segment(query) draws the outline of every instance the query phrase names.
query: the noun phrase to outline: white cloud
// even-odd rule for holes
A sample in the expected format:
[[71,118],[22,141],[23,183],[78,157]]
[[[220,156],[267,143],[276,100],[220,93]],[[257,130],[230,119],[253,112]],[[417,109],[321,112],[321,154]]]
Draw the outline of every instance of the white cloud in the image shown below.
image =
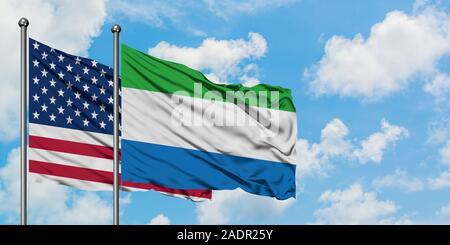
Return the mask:
[[235,190],[215,191],[212,199],[198,204],[196,211],[199,224],[229,224],[236,223],[242,220],[249,220],[260,221],[270,217],[279,215],[282,213],[296,201],[292,198],[285,200],[277,200],[274,198],[250,194],[240,189]]
[[334,167],[332,165],[329,160],[334,157],[346,156],[353,145],[346,139],[349,131],[345,124],[338,118],[334,118],[329,122],[326,125],[321,131],[321,135],[320,142],[311,144],[305,139],[299,139],[296,144],[297,150],[297,157],[298,161],[296,170],[297,172],[297,178],[300,179],[305,176],[312,176],[317,175],[323,177],[327,176],[328,171]]
[[[54,210],[54,206],[47,206],[46,209],[51,209],[48,211],[39,211],[39,216],[35,217],[37,219],[39,218],[43,224],[108,224],[112,224],[111,218],[112,208],[109,202],[103,199],[97,194],[90,192],[86,192],[82,194],[70,194],[66,197],[65,204],[60,210]],[[48,198],[46,201],[47,205],[50,204]],[[49,187],[43,190],[48,191]],[[66,202],[70,201],[70,205]]]
[[170,225],[170,223],[171,223],[169,218],[163,214],[159,214],[156,216],[150,221],[149,225]]
[[333,118],[321,131],[321,142],[310,144],[306,139],[299,139],[296,146],[297,148],[298,161],[297,168],[297,178],[300,179],[304,176],[311,175],[316,175],[324,177],[327,176],[328,171],[333,168],[330,162],[331,158],[345,155],[351,147],[351,144],[345,139],[348,133],[348,129],[344,123],[339,118]]
[[152,1],[136,0],[132,1],[116,0],[111,0],[108,5],[108,13],[117,18],[124,17],[128,18],[133,21],[145,22],[150,25],[157,27],[161,27],[165,26],[165,21],[169,20],[173,22],[174,21],[178,21],[178,19],[185,14],[180,7],[178,1]]
[[444,117],[439,120],[431,122],[428,126],[427,133],[428,136],[427,143],[437,144],[441,144],[446,142],[450,137],[450,118],[446,118]]
[[217,20],[217,17],[223,20],[230,20],[230,17],[241,15],[255,14],[264,11],[284,6],[299,1],[297,0],[218,0],[188,1],[180,0],[173,0],[169,1],[161,0],[154,0],[150,1],[142,0],[109,0],[108,7],[109,21],[120,21],[121,18],[126,18],[132,21],[145,23],[153,27],[162,28],[175,28],[180,29],[188,34],[201,37],[207,36],[204,30],[202,30],[197,26],[205,23],[197,23],[192,17],[192,13],[203,16],[208,16],[209,19]]
[[208,0],[187,2],[182,0],[173,0],[169,2],[164,0],[155,0],[151,1],[139,0],[109,0],[108,8],[108,12],[115,17],[119,17],[123,16],[135,21],[145,22],[156,27],[163,27],[167,21],[176,22],[187,24],[191,27],[186,19],[188,18],[189,11],[201,12],[205,10],[210,12],[216,16],[227,20],[232,16],[253,14],[289,5],[299,1],[300,0]]
[[424,89],[427,92],[436,97],[440,98],[450,92],[450,78],[447,74],[439,73],[434,78],[430,83],[425,84]]
[[372,192],[364,192],[364,191],[360,184],[353,184],[348,189],[331,191],[333,190],[328,190],[322,193],[319,199],[319,202],[329,204],[329,206],[318,209],[313,213],[316,219],[316,223],[321,224],[396,224],[411,223],[408,219],[403,218],[399,219],[392,216],[398,211],[399,207],[392,201],[383,201],[377,199],[376,193]]
[[323,157],[322,153],[315,143],[311,145],[306,139],[298,139],[296,146],[297,159],[296,171],[296,175],[297,179],[301,179],[306,176],[312,176],[316,175],[320,177],[326,177],[329,170],[333,168],[333,167],[329,162],[327,158]]
[[370,161],[377,163],[380,163],[383,157],[384,152],[388,146],[398,140],[408,136],[409,134],[407,129],[400,126],[392,125],[384,119],[382,119],[381,124],[381,132],[378,132],[371,135],[366,139],[361,142],[361,148],[354,151],[352,156],[354,157],[364,164]]
[[260,82],[260,80],[258,78],[254,77],[250,77],[246,74],[245,74],[239,78],[243,83],[243,85],[247,87],[251,87],[259,84]]
[[448,170],[440,173],[440,175],[434,178],[429,178],[428,180],[428,184],[431,189],[436,189],[449,188],[450,186],[450,170]]
[[374,179],[372,183],[373,186],[378,189],[390,187],[388,188],[398,188],[404,190],[408,192],[415,192],[420,191],[424,189],[424,183],[418,178],[411,177],[404,171],[398,169],[392,174],[388,175]]
[[437,213],[437,215],[446,217],[450,217],[450,203],[448,203],[448,204],[442,207],[441,208]]
[[251,81],[255,82],[256,77],[249,75],[258,71],[256,64],[250,63],[243,67],[242,62],[256,60],[264,56],[267,51],[267,43],[263,36],[257,33],[248,33],[248,41],[242,39],[228,40],[218,40],[214,38],[208,38],[204,40],[200,46],[195,48],[191,47],[176,46],[163,41],[159,43],[154,47],[149,49],[148,53],[157,57],[173,61],[187,65],[194,69],[201,70],[214,82],[226,83],[234,79],[239,79],[244,82],[249,82],[249,79],[255,78]]
[[1,85],[3,93],[0,99],[0,120],[2,123],[0,127],[0,140],[5,141],[11,140],[18,136],[19,132],[18,124],[19,118],[19,38],[19,28],[17,23],[20,17],[25,16],[30,20],[29,32],[30,36],[55,47],[71,53],[86,55],[89,47],[93,38],[99,35],[106,16],[105,1],[95,1],[87,0],[77,1],[65,0],[59,1],[29,0],[18,1],[12,0],[4,0],[0,2],[0,27],[3,37],[0,42],[0,54],[4,57],[0,62],[0,72],[2,75]]
[[450,166],[450,140],[448,140],[445,146],[442,147],[439,152],[440,154],[441,159],[442,163],[446,164]]
[[321,130],[321,141],[318,147],[319,147],[322,153],[328,156],[335,156],[344,154],[349,151],[352,147],[351,143],[346,139],[347,135],[348,135],[349,131],[346,125],[339,119],[335,118],[326,125],[324,129]]
[[297,0],[204,0],[209,10],[213,13],[222,18],[227,19],[238,14],[252,14],[269,9],[277,8],[288,5],[299,1]]
[[[428,136],[427,143],[441,146],[440,147],[439,152],[439,161],[445,165],[450,166],[450,118],[444,117],[436,121],[431,122],[428,126],[428,130],[427,132]],[[438,177],[429,179],[430,185],[434,188],[450,187],[450,171],[444,171]]]
[[[429,127],[428,136],[428,140],[427,142],[435,144],[442,144],[442,146],[439,150],[439,161],[450,168],[450,124],[448,124],[449,120],[447,117],[443,119],[435,122],[431,124],[431,127]],[[437,176],[428,178],[428,184],[429,188],[434,189],[450,188],[450,169],[439,172],[441,173]]]
[[[413,14],[409,15],[399,11],[393,11],[388,13],[383,21],[372,26],[369,36],[365,39],[362,34],[357,34],[352,40],[341,36],[334,36],[328,40],[325,46],[325,53],[321,60],[316,65],[305,71],[305,75],[311,79],[310,88],[315,95],[336,94],[347,97],[356,97],[368,101],[377,100],[407,87],[411,80],[417,75],[423,74],[434,75],[437,69],[436,63],[445,55],[450,54],[450,15],[431,6],[423,7],[417,7]],[[431,92],[434,85],[428,85]]]
[[312,176],[316,175],[320,177],[326,177],[328,171],[333,168],[332,160],[338,158],[355,159],[364,164],[370,161],[377,163],[381,162],[383,157],[384,151],[394,142],[408,135],[408,131],[404,128],[399,126],[389,124],[385,119],[381,119],[381,132],[377,132],[371,135],[366,139],[359,142],[361,148],[355,149],[355,144],[348,140],[349,128],[338,118],[333,118],[321,131],[320,143],[311,143],[305,139],[299,139],[297,142],[297,177],[300,179],[306,176]]
[[251,87],[256,85],[260,83],[260,81],[258,78],[260,75],[259,68],[256,64],[252,63],[247,65],[243,68],[241,77],[239,77],[239,80],[244,83],[243,84],[244,86]]
[[[34,175],[29,175],[29,205],[28,214],[30,223],[39,224],[110,224],[112,217],[112,208],[109,201],[104,200],[99,194],[90,192],[80,193],[63,186],[50,183],[34,183]],[[0,214],[13,223],[18,222],[20,189],[19,166],[19,149],[17,148],[8,155],[7,162],[4,167],[0,168]]]

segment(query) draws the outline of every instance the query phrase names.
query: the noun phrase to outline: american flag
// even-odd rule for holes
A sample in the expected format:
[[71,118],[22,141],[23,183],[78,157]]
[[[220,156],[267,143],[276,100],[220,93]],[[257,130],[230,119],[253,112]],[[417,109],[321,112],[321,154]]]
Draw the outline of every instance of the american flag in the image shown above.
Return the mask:
[[[37,175],[38,180],[50,181],[86,190],[112,190],[113,174],[113,69],[94,60],[68,54],[50,47],[30,38],[29,59],[29,146],[28,150],[30,174]],[[181,190],[162,187],[157,185],[129,182],[121,182],[121,190],[147,190],[152,189],[168,195],[188,198],[194,200],[211,199],[211,190]]]

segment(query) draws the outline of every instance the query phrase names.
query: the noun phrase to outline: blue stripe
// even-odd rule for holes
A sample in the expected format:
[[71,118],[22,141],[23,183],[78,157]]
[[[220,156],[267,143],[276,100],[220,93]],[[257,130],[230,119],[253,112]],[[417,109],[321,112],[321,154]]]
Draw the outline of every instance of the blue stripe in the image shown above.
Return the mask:
[[122,180],[143,183],[149,183],[177,189],[198,189],[227,190],[240,188],[248,192],[260,195],[275,197],[282,200],[295,196],[296,191],[295,182],[295,165],[287,163],[282,163],[201,151],[141,142],[122,139]]

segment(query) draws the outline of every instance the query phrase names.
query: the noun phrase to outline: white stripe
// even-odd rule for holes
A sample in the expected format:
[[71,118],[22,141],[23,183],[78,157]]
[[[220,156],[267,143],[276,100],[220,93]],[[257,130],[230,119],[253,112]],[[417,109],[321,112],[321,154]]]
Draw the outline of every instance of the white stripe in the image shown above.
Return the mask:
[[[31,180],[37,183],[54,183],[68,186],[73,187],[79,189],[93,191],[112,191],[113,188],[111,184],[102,183],[98,182],[70,178],[58,176],[41,174],[37,173],[29,172],[30,177],[31,175]],[[145,189],[134,187],[121,186],[121,191],[148,191]],[[166,194],[165,192],[161,194]]]
[[[297,138],[296,114],[292,112],[256,107],[249,107],[249,113],[232,103],[217,102],[196,98],[128,88],[123,88],[122,102],[123,106],[122,116],[123,126],[122,131],[124,139],[204,151],[278,162],[294,163],[295,145]],[[173,116],[177,115],[176,112],[187,113],[184,115],[192,115],[194,122],[206,123],[211,126],[181,126],[176,124]],[[243,123],[246,119],[247,125],[216,126],[213,122],[236,122]],[[266,121],[271,123],[269,128],[252,116],[257,114]],[[213,111],[216,118],[204,117],[204,121],[194,121]],[[184,102],[177,105],[176,100]]]
[[95,182],[91,181],[75,179],[58,176],[41,174],[30,172],[29,174],[34,182],[41,183],[54,183],[68,186],[83,190],[98,191],[112,191],[112,185],[104,183]]
[[79,167],[105,171],[112,172],[113,170],[113,161],[108,159],[86,156],[82,155],[59,152],[39,149],[35,148],[28,148],[29,160],[41,161],[43,162],[54,163],[62,165]]
[[34,136],[38,136],[57,139],[70,141],[82,143],[92,144],[112,147],[113,141],[113,136],[108,134],[97,133],[86,131],[64,128],[45,125],[39,124],[29,123],[29,134]]

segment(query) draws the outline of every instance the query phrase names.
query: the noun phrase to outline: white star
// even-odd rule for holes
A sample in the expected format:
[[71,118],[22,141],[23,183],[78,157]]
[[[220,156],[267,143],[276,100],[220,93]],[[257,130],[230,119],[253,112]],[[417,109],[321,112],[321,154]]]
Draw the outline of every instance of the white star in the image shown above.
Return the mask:
[[96,101],[98,97],[95,95],[95,93],[91,96],[92,100],[92,101]]
[[49,80],[50,84],[50,86],[55,87],[56,82],[55,82],[53,78],[50,82]]
[[69,116],[65,119],[67,120],[67,124],[72,124],[73,119]]
[[83,87],[83,91],[88,92],[89,88],[89,87],[86,83]]
[[65,109],[61,106],[58,108],[57,109],[59,114],[63,114]]
[[50,120],[51,121],[55,121],[56,117],[53,113],[50,115],[49,114]]
[[70,97],[66,102],[68,107],[71,107],[73,102],[74,101],[71,101]]
[[42,110],[42,111],[46,111],[47,113],[47,109],[48,107],[44,104],[41,106]]
[[113,82],[114,81],[110,80],[109,79],[108,84],[110,87],[113,87]]
[[63,97],[65,92],[61,89],[57,91],[59,96],[62,96]]
[[97,67],[97,65],[98,61],[97,63],[94,59],[92,62],[91,60],[92,66],[93,67]]
[[42,58],[42,59],[46,60],[48,55],[45,51],[41,54]]
[[111,95],[108,99],[108,103],[111,104],[113,104],[113,99]]
[[94,76],[91,80],[92,82],[92,84],[97,84],[98,79]]
[[57,74],[60,79],[63,79],[64,77],[64,75],[61,71]]
[[72,88],[73,84],[69,81],[66,85],[67,89],[70,90]]
[[88,74],[89,72],[89,70],[86,66],[84,69],[83,67],[83,72],[84,74]]
[[64,56],[63,57],[61,53],[58,57],[58,61],[60,62],[64,62],[63,61],[65,57]]
[[75,94],[75,98],[78,99],[80,99],[81,94],[77,91]]
[[39,79],[36,77],[34,77],[33,80],[33,84],[38,84],[39,83]]
[[39,45],[36,41],[33,45],[34,50],[35,49],[39,49],[40,43]]
[[102,121],[100,123],[100,128],[106,129],[105,128],[106,124]]
[[105,76],[106,72],[106,71],[103,70],[105,69],[101,69],[101,75],[99,76],[103,77],[101,76]]
[[105,107],[102,103],[102,105],[100,105],[100,111],[105,111]]
[[35,119],[39,119],[39,115],[40,115],[36,110],[33,114],[33,118]]
[[94,110],[92,114],[91,112],[92,119],[97,119],[97,115],[98,115]]
[[119,96],[123,95],[122,94],[122,91],[119,87]]
[[50,52],[55,52],[55,50],[56,49],[52,48],[51,47]]
[[66,66],[66,68],[68,72],[72,72],[73,67],[72,67],[70,64]]
[[33,67],[38,67],[39,63],[36,59],[33,61]]
[[44,69],[40,72],[42,73],[42,77],[47,77],[48,72]]
[[39,97],[40,98],[36,93],[33,97],[33,101],[39,101]]
[[42,94],[47,94],[48,89],[44,86],[45,87],[41,88]]
[[54,70],[56,69],[56,63],[55,65],[52,61],[52,63],[50,63],[50,68]]
[[77,74],[75,77],[75,81],[80,82],[80,78],[82,78]]
[[81,111],[77,108],[75,111],[75,116],[76,116],[80,117]]
[[83,108],[86,109],[90,108],[89,107],[89,102],[88,104],[86,100],[83,104]]
[[114,115],[110,114],[108,116],[108,121],[113,121],[113,116]]
[[75,64],[81,65],[80,64],[81,59],[78,57],[76,57],[75,60]]
[[83,126],[89,126],[89,121],[85,118],[83,121]]
[[53,95],[50,99],[49,97],[50,101],[50,104],[55,104],[56,100]]
[[106,91],[103,86],[98,90],[100,90],[100,94],[105,94]]

